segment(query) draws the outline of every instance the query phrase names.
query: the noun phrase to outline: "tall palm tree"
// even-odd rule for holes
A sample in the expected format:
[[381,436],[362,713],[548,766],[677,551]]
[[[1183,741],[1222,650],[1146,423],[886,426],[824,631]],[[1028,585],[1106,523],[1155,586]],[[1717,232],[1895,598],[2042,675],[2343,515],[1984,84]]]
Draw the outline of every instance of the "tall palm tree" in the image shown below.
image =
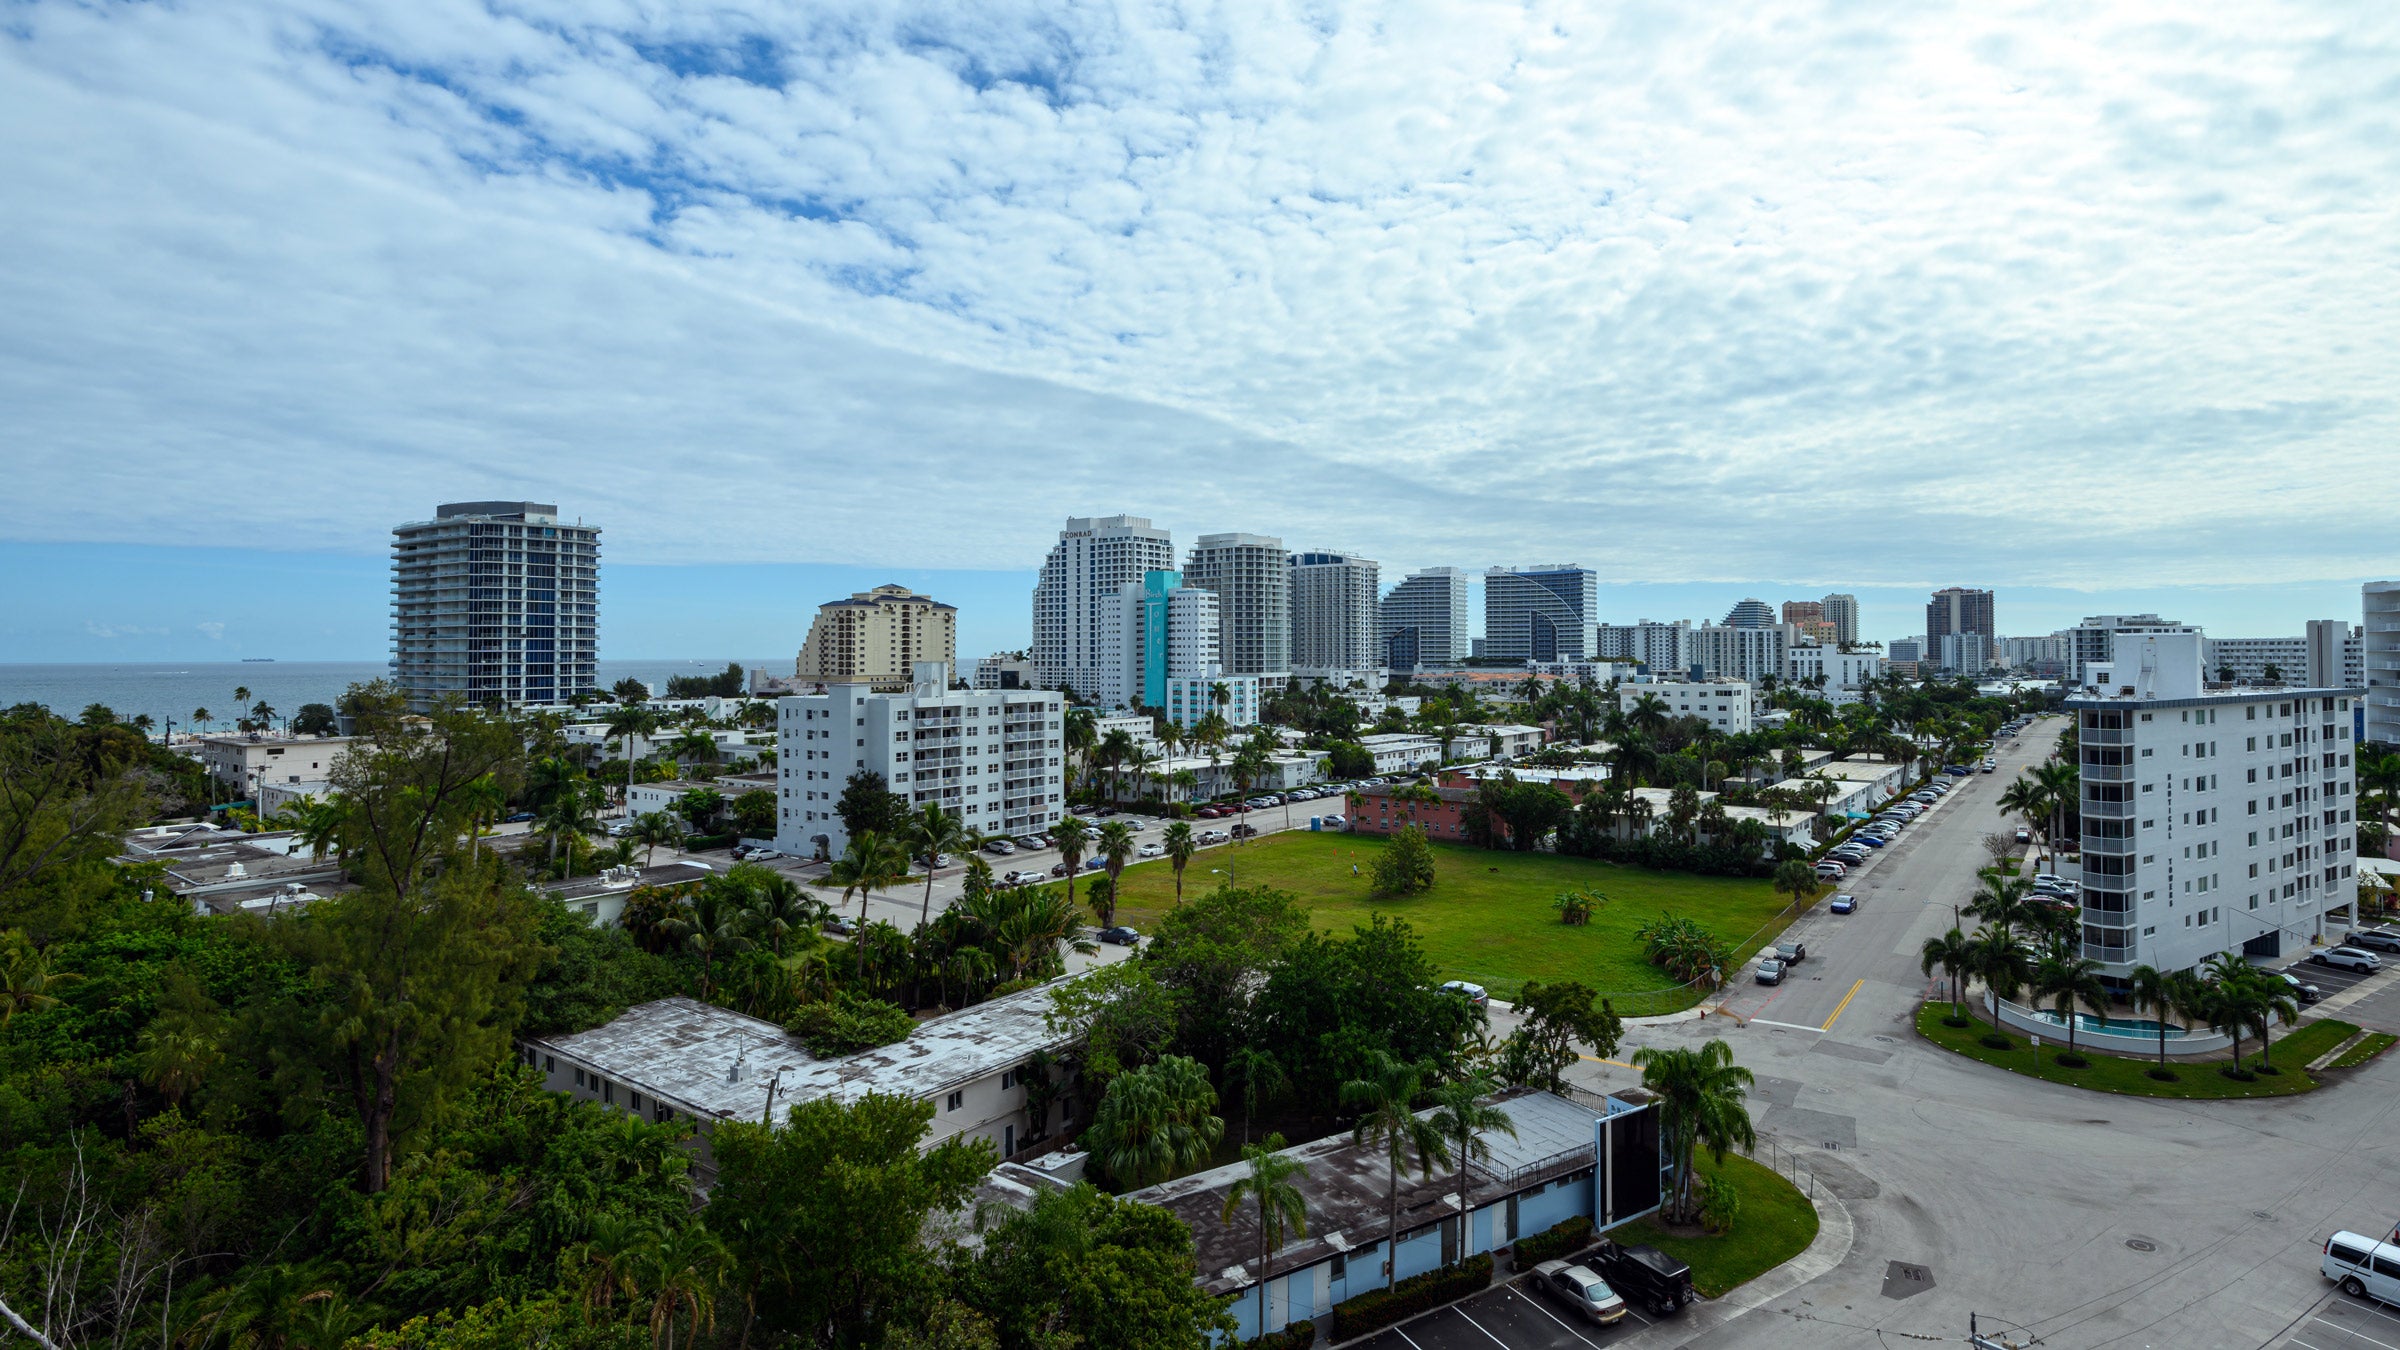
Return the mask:
[[675,940],[699,958],[701,965],[699,984],[704,998],[714,991],[713,965],[717,959],[734,956],[747,947],[752,918],[739,885],[728,885],[725,878],[712,878],[664,925]]
[[1287,1242],[1286,1230],[1301,1237],[1306,1235],[1306,1200],[1289,1178],[1307,1175],[1304,1165],[1280,1153],[1286,1142],[1281,1134],[1273,1134],[1261,1145],[1245,1145],[1241,1151],[1248,1169],[1229,1189],[1221,1209],[1220,1222],[1229,1226],[1246,1200],[1254,1206],[1259,1227],[1260,1261],[1257,1285],[1259,1304],[1256,1326],[1259,1336],[1266,1336],[1266,1291],[1271,1272],[1272,1254]]
[[1719,1163],[1733,1146],[1747,1151],[1755,1145],[1755,1132],[1746,1103],[1746,1093],[1754,1081],[1751,1071],[1733,1063],[1731,1050],[1722,1039],[1711,1039],[1697,1049],[1644,1047],[1635,1052],[1632,1063],[1643,1070],[1643,1086],[1659,1100],[1663,1141],[1673,1174],[1668,1218],[1687,1221],[1697,1212],[1694,1162],[1698,1146],[1706,1145]]
[[2028,963],[2024,947],[2010,931],[1997,927],[1984,930],[1974,938],[1973,972],[1999,1000],[2013,1001],[2023,989],[2028,975]]
[[1189,823],[1181,820],[1168,824],[1163,834],[1163,845],[1174,875],[1177,903],[1183,899],[1183,884],[1185,871],[1196,850],[1196,843],[1193,830]]
[[2034,774],[2043,794],[2051,823],[2044,839],[2051,866],[2056,866],[2058,841],[2066,834],[2065,820],[2068,812],[2079,808],[2080,792],[2079,770],[2072,760],[2051,759],[2036,767]]
[[651,1291],[653,1300],[649,1320],[654,1346],[672,1350],[676,1347],[675,1323],[679,1316],[686,1318],[687,1345],[696,1344],[701,1333],[713,1325],[718,1288],[729,1257],[721,1240],[697,1222],[678,1229],[663,1229],[642,1255],[642,1283]]
[[192,723],[195,731],[205,731],[206,725],[211,719],[211,712],[205,705],[194,708],[192,715]]
[[1435,1164],[1448,1165],[1447,1141],[1431,1122],[1416,1115],[1411,1106],[1435,1071],[1431,1061],[1403,1062],[1384,1051],[1375,1051],[1366,1078],[1346,1081],[1339,1092],[1342,1107],[1360,1112],[1352,1132],[1353,1143],[1380,1147],[1387,1165],[1387,1236],[1385,1270],[1388,1291],[1396,1281],[1397,1213],[1397,1187],[1400,1176],[1413,1162],[1425,1179],[1430,1179]]
[[0,1030],[5,1030],[17,1014],[41,1011],[58,1005],[60,1001],[53,991],[83,980],[80,974],[50,969],[46,954],[35,948],[22,932],[12,931],[0,935]]
[[920,926],[930,921],[930,903],[937,857],[955,851],[964,851],[975,846],[974,832],[967,827],[962,819],[948,812],[937,802],[927,802],[907,822],[906,830],[910,847],[926,868],[926,889],[921,909]]
[[636,753],[636,743],[653,735],[660,728],[657,713],[645,706],[636,704],[620,706],[611,712],[606,720],[606,736],[621,743],[626,759],[626,789],[628,802],[635,780],[635,767],[641,756]]
[[1063,816],[1051,831],[1051,837],[1060,854],[1065,867],[1066,887],[1066,903],[1071,910],[1074,906],[1074,888],[1086,845],[1092,840],[1089,823],[1071,814]]
[[1956,926],[1941,936],[1927,939],[1921,949],[1921,970],[1929,976],[1938,967],[1950,982],[1954,1017],[1963,1016],[1962,978],[1974,968],[1975,950],[1973,944]]
[[2167,1021],[2171,1014],[2190,1014],[2194,1005],[2188,985],[2188,972],[2160,970],[2147,964],[2137,964],[2128,974],[2128,1002],[2136,1012],[2149,1011],[2157,1023],[2159,1068],[2164,1071],[2167,1063]]
[[844,903],[855,893],[861,902],[859,921],[863,929],[867,919],[868,898],[876,891],[888,889],[906,876],[907,858],[899,845],[870,830],[851,837],[842,855],[829,866],[826,881],[841,887]]
[[1497,1089],[1497,1084],[1485,1076],[1471,1075],[1436,1086],[1431,1095],[1437,1106],[1429,1122],[1453,1147],[1452,1158],[1458,1190],[1458,1210],[1462,1227],[1462,1250],[1471,1243],[1472,1216],[1469,1163],[1490,1157],[1490,1148],[1483,1135],[1496,1132],[1518,1137],[1510,1114],[1487,1100]]
[[783,957],[785,943],[791,934],[810,930],[821,911],[821,904],[788,877],[771,869],[738,866],[736,872],[756,872],[760,874],[746,879],[750,928],[766,937],[769,946],[779,960]]
[[1137,846],[1132,830],[1125,822],[1112,820],[1100,828],[1095,843],[1097,854],[1105,860],[1105,873],[1113,889],[1117,885],[1123,870],[1133,856]]
[[1221,1137],[1224,1122],[1213,1113],[1217,1098],[1200,1064],[1186,1056],[1168,1055],[1112,1079],[1083,1136],[1092,1156],[1106,1175],[1125,1186],[1141,1186],[1166,1180],[1205,1161]]
[[321,861],[329,850],[339,859],[343,848],[343,839],[351,814],[346,802],[337,795],[322,801],[305,795],[286,809],[294,817],[295,840],[310,850],[312,860]]
[[164,1096],[171,1105],[180,1105],[185,1096],[198,1087],[210,1070],[224,1057],[218,1040],[202,1028],[181,1024],[179,1019],[155,1019],[139,1038],[138,1066],[144,1081]]
[[2110,1004],[2109,992],[2102,980],[2100,964],[2082,956],[2079,948],[2069,940],[2056,940],[2038,956],[2030,978],[2033,996],[2051,1000],[2051,1009],[2059,1015],[2068,1033],[2068,1054],[2077,1054],[2077,1004],[2088,1009],[2105,1025]]
[[1965,907],[1966,913],[2005,933],[2015,934],[2031,924],[2029,900],[2031,883],[2023,879],[2001,875],[1989,875],[1981,878],[1981,887]]

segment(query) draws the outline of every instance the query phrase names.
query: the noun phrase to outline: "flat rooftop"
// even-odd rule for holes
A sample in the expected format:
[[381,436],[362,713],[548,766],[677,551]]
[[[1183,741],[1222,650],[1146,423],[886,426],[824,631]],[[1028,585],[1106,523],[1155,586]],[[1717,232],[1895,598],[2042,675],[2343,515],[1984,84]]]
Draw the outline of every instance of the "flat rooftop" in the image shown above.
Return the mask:
[[[778,1097],[793,1102],[827,1097],[848,1101],[872,1092],[922,1099],[1014,1066],[1036,1050],[1059,1050],[1071,1040],[1045,1024],[1053,985],[1043,985],[921,1023],[903,1042],[833,1059],[817,1059],[796,1037],[772,1023],[680,996],[640,1005],[600,1028],[537,1041],[621,1083],[666,1098],[707,1119],[756,1118],[765,1111],[768,1082],[783,1069]],[[739,1081],[729,1080],[737,1061],[743,1067]]]
[[[1291,1179],[1306,1198],[1309,1234],[1289,1241],[1274,1257],[1276,1269],[1288,1271],[1379,1242],[1388,1236],[1386,1167],[1379,1149],[1354,1145],[1347,1134],[1337,1134],[1283,1151],[1305,1167],[1306,1175]],[[1514,1090],[1494,1100],[1510,1117],[1517,1136],[1489,1132],[1478,1136],[1492,1155],[1469,1165],[1470,1201],[1492,1197],[1593,1164],[1596,1121],[1609,1111],[1604,1099],[1579,1093],[1580,1101],[1535,1091]],[[1197,1245],[1197,1266],[1202,1287],[1213,1294],[1227,1294],[1251,1284],[1259,1242],[1255,1208],[1243,1207],[1230,1224],[1221,1220],[1225,1196],[1235,1181],[1247,1174],[1247,1163],[1234,1163],[1134,1192],[1125,1197],[1169,1209],[1191,1230]],[[1407,1232],[1457,1213],[1454,1170],[1437,1167],[1430,1181],[1413,1171],[1402,1174],[1398,1191],[1400,1231]]]

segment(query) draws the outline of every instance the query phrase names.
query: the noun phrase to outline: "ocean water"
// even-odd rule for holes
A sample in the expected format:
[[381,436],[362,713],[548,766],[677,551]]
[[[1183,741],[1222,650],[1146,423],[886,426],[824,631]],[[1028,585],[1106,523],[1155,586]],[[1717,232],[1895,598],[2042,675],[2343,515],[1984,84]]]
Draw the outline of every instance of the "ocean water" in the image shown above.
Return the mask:
[[[126,719],[147,712],[162,727],[170,717],[178,730],[189,729],[195,709],[209,709],[212,729],[228,729],[239,709],[263,700],[285,717],[309,702],[333,703],[351,685],[388,675],[388,666],[378,662],[278,662],[69,664],[0,663],[0,709],[25,702],[39,703],[64,716],[76,718],[87,705],[101,702]],[[669,675],[722,672],[727,659],[707,660],[603,660],[596,663],[603,688],[630,675],[662,688]],[[250,699],[237,705],[234,689],[247,687]],[[745,670],[768,664],[742,660]]]

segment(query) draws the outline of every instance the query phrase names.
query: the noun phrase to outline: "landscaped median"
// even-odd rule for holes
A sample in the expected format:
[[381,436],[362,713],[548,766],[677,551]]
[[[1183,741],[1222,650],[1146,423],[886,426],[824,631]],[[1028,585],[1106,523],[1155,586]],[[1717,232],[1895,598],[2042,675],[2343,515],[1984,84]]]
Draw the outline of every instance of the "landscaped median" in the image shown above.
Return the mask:
[[1764,1165],[1730,1152],[1720,1165],[1703,1150],[1696,1163],[1702,1186],[1721,1176],[1731,1183],[1740,1201],[1728,1231],[1721,1234],[1670,1234],[1646,1219],[1610,1233],[1620,1243],[1652,1245],[1690,1266],[1696,1291],[1712,1300],[1798,1256],[1816,1239],[1820,1221],[1815,1206],[1788,1181]]
[[2357,1026],[2329,1019],[2307,1023],[2272,1041],[2273,1071],[2260,1069],[2257,1055],[2245,1055],[2243,1064],[2259,1070],[2253,1081],[2241,1081],[2219,1071],[2228,1060],[2168,1061],[2172,1082],[2151,1077],[2158,1059],[2121,1056],[2095,1050],[2086,1038],[2076,1047],[2087,1062],[2082,1068],[2058,1065],[2056,1056],[2067,1048],[2063,1035],[2055,1041],[2045,1036],[2038,1054],[2023,1036],[1999,1032],[1988,1019],[1970,1014],[1966,1028],[1947,1025],[1950,1004],[1933,1002],[1920,1008],[1916,1025],[1921,1036],[1944,1049],[2023,1076],[2120,1095],[2191,1099],[2235,1099],[2289,1095],[2315,1089],[2319,1082],[2302,1067],[2359,1033]]

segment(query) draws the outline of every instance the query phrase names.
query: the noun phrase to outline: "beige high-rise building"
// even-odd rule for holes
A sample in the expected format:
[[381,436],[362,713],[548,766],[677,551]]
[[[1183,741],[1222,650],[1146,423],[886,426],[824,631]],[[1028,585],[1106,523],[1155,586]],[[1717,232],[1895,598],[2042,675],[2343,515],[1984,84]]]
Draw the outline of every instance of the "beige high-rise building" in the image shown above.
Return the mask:
[[795,674],[801,681],[868,684],[893,687],[909,685],[915,663],[941,661],[955,673],[956,608],[898,585],[885,585],[822,605],[796,661]]

